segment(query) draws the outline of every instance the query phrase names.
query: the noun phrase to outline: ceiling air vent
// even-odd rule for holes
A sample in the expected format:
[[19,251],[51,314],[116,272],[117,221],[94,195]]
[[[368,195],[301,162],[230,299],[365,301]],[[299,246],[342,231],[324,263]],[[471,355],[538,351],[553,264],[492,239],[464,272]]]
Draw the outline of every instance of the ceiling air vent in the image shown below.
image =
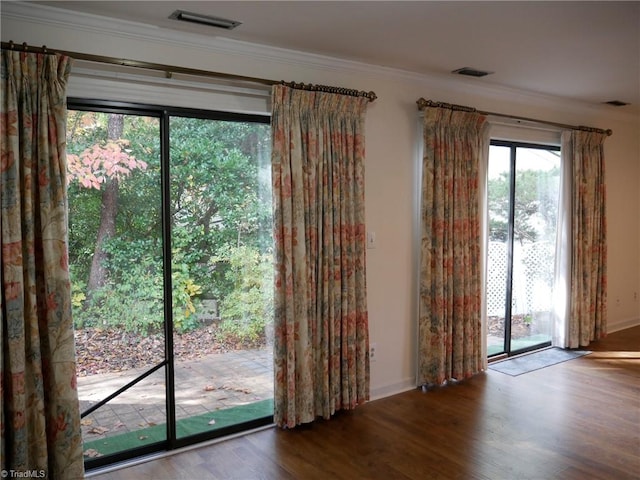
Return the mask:
[[485,71],[476,69],[469,67],[462,67],[464,68],[457,69],[452,71],[451,73],[468,76],[477,77],[483,77],[493,73],[494,72]]
[[617,107],[620,107],[625,106],[630,104],[619,100],[610,100],[612,101],[603,102],[606,104]]
[[242,22],[204,15],[179,10],[175,10],[169,17],[171,19],[200,24],[224,29],[231,30],[242,24]]

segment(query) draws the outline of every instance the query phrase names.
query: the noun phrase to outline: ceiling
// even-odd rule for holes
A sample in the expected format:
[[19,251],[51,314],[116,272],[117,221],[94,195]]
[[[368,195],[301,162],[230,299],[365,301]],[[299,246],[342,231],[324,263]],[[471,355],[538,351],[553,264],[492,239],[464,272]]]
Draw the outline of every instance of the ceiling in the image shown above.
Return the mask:
[[[46,1],[36,2],[56,7],[144,23],[164,28],[232,39],[351,60],[423,74],[449,74],[454,69],[470,67],[495,73],[473,81],[531,92],[564,97],[593,104],[616,100],[632,104],[617,109],[640,114],[640,1],[617,2],[607,1],[560,2],[408,1],[175,1]],[[168,19],[176,9],[239,21],[243,24],[231,31]]]

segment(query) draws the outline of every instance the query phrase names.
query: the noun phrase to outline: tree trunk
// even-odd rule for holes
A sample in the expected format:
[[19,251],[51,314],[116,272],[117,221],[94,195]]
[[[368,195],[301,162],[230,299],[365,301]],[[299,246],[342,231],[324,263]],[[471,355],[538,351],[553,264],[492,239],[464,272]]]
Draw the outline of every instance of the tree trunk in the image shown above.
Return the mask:
[[[104,242],[115,235],[116,220],[118,208],[119,187],[117,178],[108,178],[103,185],[101,203],[101,216],[91,268],[88,281],[88,293],[90,294],[106,284],[107,276],[107,272],[104,264],[107,256],[104,250]],[[122,137],[124,121],[124,116],[120,114],[110,114],[108,120],[108,140],[117,140]]]

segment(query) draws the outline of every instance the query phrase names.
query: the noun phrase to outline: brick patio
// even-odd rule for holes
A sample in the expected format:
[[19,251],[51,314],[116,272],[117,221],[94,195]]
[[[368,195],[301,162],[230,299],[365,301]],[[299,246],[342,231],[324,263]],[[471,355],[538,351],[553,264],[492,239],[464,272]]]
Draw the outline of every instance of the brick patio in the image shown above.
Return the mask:
[[[272,349],[268,347],[260,350],[241,350],[209,355],[197,360],[177,363],[175,367],[176,420],[235,406],[273,398],[273,370]],[[83,419],[82,431],[85,442],[133,431],[158,424],[166,423],[165,390],[165,371],[163,367]],[[122,387],[150,368],[107,374],[101,374],[77,378],[81,412]]]

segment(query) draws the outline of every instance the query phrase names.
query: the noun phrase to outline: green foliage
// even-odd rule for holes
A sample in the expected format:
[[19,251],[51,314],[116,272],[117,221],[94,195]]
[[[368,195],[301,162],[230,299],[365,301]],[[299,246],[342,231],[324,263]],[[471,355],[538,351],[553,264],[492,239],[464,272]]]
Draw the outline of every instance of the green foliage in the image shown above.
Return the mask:
[[[158,119],[128,115],[124,119],[123,136],[134,140],[126,141],[130,154],[146,164],[146,170],[134,170],[120,183],[117,221],[116,228],[119,238],[128,240],[156,238],[159,246],[161,232],[160,213],[160,187],[159,136]],[[69,245],[70,265],[74,266],[76,282],[88,279],[95,248],[97,234],[101,219],[101,200],[102,192],[93,188],[85,188],[76,180],[68,185],[69,207]],[[80,155],[92,146],[106,143],[108,138],[107,126],[109,113],[69,111],[67,126],[67,151],[69,155]]]
[[183,252],[185,262],[189,264],[191,273],[196,283],[202,286],[204,295],[222,301],[234,288],[227,274],[229,266],[227,262],[214,260],[222,248],[241,243],[254,246],[265,245],[263,231],[270,231],[271,221],[271,198],[258,197],[264,192],[270,192],[270,182],[261,176],[260,159],[268,149],[269,126],[234,122],[224,122],[172,116],[170,124],[171,130],[171,145],[170,150],[171,168],[172,242],[173,248]]
[[220,325],[219,334],[222,341],[236,341],[244,343],[252,343],[264,337],[266,326],[273,320],[273,257],[271,253],[261,253],[256,247],[244,246],[222,248],[216,260],[227,262],[229,266],[226,275],[228,279],[233,285],[233,290],[221,301],[220,310],[222,321]]
[[[240,281],[240,275],[255,276],[267,264],[268,279],[272,275],[270,258],[257,253],[271,247],[271,202],[269,168],[260,165],[261,159],[267,159],[270,140],[270,129],[268,125],[177,117],[170,118],[170,210],[172,259],[171,272],[174,328],[179,332],[197,327],[200,298],[214,298],[227,307],[223,330],[240,329],[234,334],[239,338],[254,338],[262,334],[268,313],[258,316],[259,305],[265,310],[265,299],[260,299],[256,290],[257,280]],[[69,184],[69,237],[74,319],[77,326],[106,326],[140,332],[155,332],[163,328],[164,316],[163,293],[160,139],[158,118],[125,115],[122,135],[127,155],[146,165],[146,170],[134,169],[119,181],[119,187],[115,235],[105,242],[107,281],[103,287],[91,292],[86,287],[94,253],[101,215],[101,191],[82,187],[77,181]],[[69,154],[79,156],[94,145],[103,144],[108,138],[108,113],[69,111],[67,147]],[[240,258],[244,253],[253,263],[240,265]]]
[[202,287],[196,284],[190,275],[190,269],[188,264],[184,262],[184,256],[180,252],[174,251],[173,256],[172,283],[172,300],[174,328],[179,333],[197,328],[200,325],[196,314],[199,303],[197,298],[202,292]]
[[[140,240],[128,242],[112,238],[105,246],[109,254],[107,265],[110,274],[108,284],[92,293],[88,299],[84,294],[82,284],[74,281],[72,293],[75,324],[78,329],[84,326],[100,326],[116,328],[139,333],[156,333],[162,330],[164,323],[162,260],[159,251],[154,253],[153,242]],[[172,295],[174,318],[174,327],[177,332],[183,332],[195,328],[199,325],[196,314],[198,305],[197,297],[201,292],[201,287],[197,285],[189,275],[189,266],[179,262],[172,273]]]
[[81,280],[77,280],[73,271],[74,269],[72,263],[70,266],[71,288],[72,317],[74,321],[74,327],[77,329],[81,329],[85,326],[84,323],[87,320],[85,315],[83,315],[83,311],[87,298],[85,293],[86,291],[86,284]]
[[118,239],[111,239],[104,245],[109,254],[106,266],[110,274],[106,285],[88,294],[84,300],[73,305],[75,326],[111,327],[139,333],[154,333],[161,330],[164,322],[162,265],[161,257],[154,250],[152,241],[141,240],[129,242]]
[[[547,171],[531,170],[517,170],[515,179],[516,191],[515,197],[514,240],[521,242],[527,241],[534,242],[540,237],[555,231],[557,216],[558,187],[559,170],[555,168]],[[508,234],[509,202],[509,176],[508,172],[502,172],[499,177],[488,180],[488,200],[490,216],[489,233],[491,241],[506,241]]]
[[85,189],[76,184],[71,184],[68,189],[69,203],[69,256],[70,266],[74,272],[74,281],[77,286],[80,281],[85,289],[95,247],[95,242],[100,220],[100,192],[94,189]]

